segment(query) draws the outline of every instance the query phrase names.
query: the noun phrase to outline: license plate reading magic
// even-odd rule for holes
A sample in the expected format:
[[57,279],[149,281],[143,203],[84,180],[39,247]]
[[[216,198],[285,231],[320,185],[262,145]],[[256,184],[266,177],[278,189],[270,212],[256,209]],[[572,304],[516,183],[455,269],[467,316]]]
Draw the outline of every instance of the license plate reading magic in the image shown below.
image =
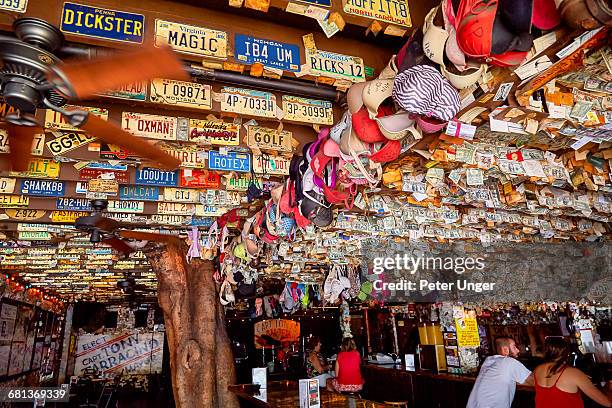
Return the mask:
[[293,96],[283,95],[282,98],[282,108],[285,114],[284,119],[298,122],[318,124],[329,125],[333,125],[333,110],[332,103],[328,101],[310,99]]
[[222,92],[221,111],[230,112],[254,116],[275,118],[277,108],[275,95],[271,93],[246,89],[229,87],[223,87]]
[[223,59],[227,59],[227,33],[202,27],[182,24],[156,19],[155,24],[155,46],[162,46],[167,45],[175,50],[184,53],[204,57]]
[[66,2],[64,4],[61,25],[61,31],[73,34],[133,43],[143,43],[144,33],[145,15],[138,14]]
[[219,152],[211,150],[209,153],[209,159],[208,163],[209,169],[216,170],[221,170],[243,172],[250,172],[251,164],[250,155],[247,153],[242,153],[230,152],[226,155],[221,155]]
[[201,109],[206,109],[210,110],[212,108],[211,87],[210,85],[201,84],[193,82],[189,82],[166,79],[152,79],[150,87],[150,95],[149,99],[151,102],[169,105],[180,106]]
[[256,38],[251,36],[240,34],[235,34],[235,54],[237,60],[247,64],[261,63],[262,65],[278,69],[297,72],[300,68],[301,63],[300,58],[300,49],[298,45],[283,43],[271,40]]
[[353,82],[361,82],[365,81],[365,70],[363,60],[359,57],[350,56],[321,50],[314,52],[306,52],[306,60],[311,73],[316,75],[320,75],[333,78],[349,80]]
[[137,136],[145,138],[167,140],[176,140],[176,132],[178,120],[176,117],[172,117],[146,114],[134,112],[122,112],[122,129],[123,129]]
[[400,26],[411,27],[412,25],[408,7],[408,0],[398,0],[390,2],[385,0],[371,0],[367,1],[359,0],[343,0],[343,9],[345,13],[352,14],[359,16],[386,22]]
[[24,13],[27,7],[28,0],[0,0],[0,9],[7,10],[13,12]]

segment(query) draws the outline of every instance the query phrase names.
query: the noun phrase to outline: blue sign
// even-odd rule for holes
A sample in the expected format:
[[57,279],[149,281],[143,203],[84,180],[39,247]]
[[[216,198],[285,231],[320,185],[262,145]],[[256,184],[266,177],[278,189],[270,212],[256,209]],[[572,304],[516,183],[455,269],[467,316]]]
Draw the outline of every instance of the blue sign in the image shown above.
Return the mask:
[[64,3],[61,24],[61,31],[68,33],[111,40],[134,43],[143,43],[145,29],[144,25],[145,21],[144,15],[90,6],[67,2]]
[[300,70],[300,50],[299,45],[283,43],[271,40],[257,38],[241,34],[235,34],[235,54],[238,61],[248,64],[252,64],[258,62],[265,66],[278,69],[297,72]]
[[91,162],[85,166],[86,168],[95,169],[105,170],[118,171],[127,171],[128,167],[127,165],[114,165],[107,162]]
[[145,167],[137,170],[136,175],[136,179],[135,184],[139,184],[159,186],[178,186],[178,171],[165,171],[154,168],[149,168]]
[[57,210],[80,211],[91,211],[92,209],[90,202],[90,200],[83,198],[72,198],[62,197],[57,199],[56,206]]
[[187,225],[191,226],[206,227],[210,227],[213,223],[213,218],[211,217],[202,217],[192,216],[190,220],[187,224]]
[[21,181],[21,194],[31,196],[54,197],[65,196],[65,182],[61,181],[38,180],[25,179]]
[[151,201],[159,201],[159,188],[151,186],[143,186],[121,185],[119,189],[119,194],[120,200],[128,200]]
[[247,153],[229,152],[225,155],[220,154],[218,151],[210,150],[208,160],[208,167],[212,170],[220,170],[242,172],[250,172],[251,166],[251,156]]
[[327,7],[331,7],[331,0],[298,0],[301,2],[311,4],[315,4],[321,6]]

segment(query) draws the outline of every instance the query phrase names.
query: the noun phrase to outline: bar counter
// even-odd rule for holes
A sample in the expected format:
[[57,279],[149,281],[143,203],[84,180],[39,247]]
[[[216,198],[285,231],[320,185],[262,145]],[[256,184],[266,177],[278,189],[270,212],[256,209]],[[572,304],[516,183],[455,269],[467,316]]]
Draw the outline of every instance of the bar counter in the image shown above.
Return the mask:
[[[421,370],[411,371],[406,371],[404,365],[382,365],[365,363],[362,367],[362,372],[365,382],[362,396],[374,400],[409,401],[409,407],[438,408],[465,408],[472,388],[476,378],[475,376],[442,373],[438,374],[434,372]],[[533,386],[517,385],[515,397],[511,408],[535,408],[534,398],[535,390]],[[585,407],[601,407],[587,397],[583,396]]]

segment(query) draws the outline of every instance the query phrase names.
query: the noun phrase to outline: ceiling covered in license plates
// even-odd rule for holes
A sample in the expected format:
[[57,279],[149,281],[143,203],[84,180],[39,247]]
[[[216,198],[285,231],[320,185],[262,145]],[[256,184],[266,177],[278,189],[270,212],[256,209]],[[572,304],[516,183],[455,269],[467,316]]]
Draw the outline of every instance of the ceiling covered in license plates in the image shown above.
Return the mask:
[[[56,109],[37,109],[36,119],[42,128],[34,137],[27,171],[11,171],[10,153],[15,137],[0,128],[0,160],[4,169],[0,177],[0,269],[7,277],[65,299],[112,302],[153,300],[157,282],[145,256],[152,243],[122,233],[128,231],[174,234],[190,244],[190,255],[204,256],[225,251],[231,268],[258,270],[259,275],[306,281],[322,281],[321,264],[358,260],[361,239],[376,236],[427,242],[477,241],[486,245],[495,242],[601,241],[609,239],[612,208],[612,53],[606,43],[609,29],[598,22],[591,30],[579,29],[568,18],[532,32],[531,48],[510,65],[469,57],[467,51],[451,54],[430,35],[431,23],[444,28],[445,16],[436,2],[406,2],[366,2],[314,1],[296,2],[256,0],[213,2],[209,11],[186,2],[174,3],[172,17],[161,12],[169,3],[155,0],[147,11],[116,4],[113,15],[131,24],[112,31],[82,23],[108,6],[50,1],[44,7],[17,0],[14,15],[41,18],[60,28],[67,41],[56,53],[67,60],[97,47],[140,49],[143,44],[168,45],[176,51],[192,76],[187,80],[160,78],[132,81],[68,104],[98,117],[145,141],[181,163],[171,170],[122,146],[82,130]],[[119,223],[92,243],[92,233],[75,227],[75,221],[92,213],[91,199],[109,202],[102,215]],[[16,107],[1,100],[0,116],[13,115]],[[270,191],[272,196],[247,201],[247,192]],[[303,168],[290,178],[291,159],[306,153],[306,157],[294,162]],[[131,248],[128,255],[109,239],[123,239]],[[2,15],[0,25],[12,37],[11,20]],[[230,224],[228,240],[217,226]],[[287,14],[286,26],[273,21]],[[380,3],[375,14],[366,12],[375,3]],[[440,88],[428,94],[431,82]],[[128,289],[117,285],[129,279]]]

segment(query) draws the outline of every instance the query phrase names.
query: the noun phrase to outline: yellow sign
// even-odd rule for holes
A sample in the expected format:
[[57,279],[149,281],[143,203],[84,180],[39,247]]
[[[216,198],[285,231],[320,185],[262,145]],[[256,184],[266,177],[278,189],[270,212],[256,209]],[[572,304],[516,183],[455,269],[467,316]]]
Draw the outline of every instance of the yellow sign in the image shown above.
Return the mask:
[[200,203],[200,191],[193,189],[182,188],[164,187],[164,201],[170,202],[185,203]]
[[156,19],[155,26],[155,46],[169,45],[174,50],[184,53],[204,57],[223,59],[227,59],[227,33],[201,27],[177,23]]
[[29,197],[21,195],[0,195],[0,208],[21,208],[28,207],[29,203]]
[[11,178],[0,177],[0,193],[5,194],[12,194],[14,191],[16,180],[17,179]]
[[[46,109],[44,127],[48,129],[59,130],[80,131],[80,129],[71,125],[67,120],[61,113],[48,109]],[[88,107],[69,105],[67,105],[62,108],[69,110],[74,108],[88,111],[104,120],[108,120],[108,110],[106,109],[94,107]]]
[[158,103],[167,105],[180,106],[208,110],[212,109],[211,86],[193,82],[189,82],[166,79],[152,79],[150,86],[150,94],[149,98],[150,102]]
[[46,214],[45,210],[20,209],[6,209],[5,212],[11,219],[22,221],[30,221],[37,220],[41,218]]
[[228,146],[238,146],[240,142],[239,139],[239,125],[233,123],[229,123],[221,121],[215,121],[196,119],[190,119],[189,126],[189,135],[188,140],[200,144],[206,144]]
[[46,145],[49,150],[54,156],[62,154],[76,149],[87,144],[93,141],[97,138],[83,133],[71,132],[61,133],[61,136],[47,142]]
[[282,95],[282,108],[285,114],[283,119],[299,122],[314,124],[333,125],[333,109],[332,102],[313,99],[303,98],[294,96]]
[[29,163],[28,171],[24,172],[10,172],[9,175],[14,176],[32,178],[59,178],[60,169],[61,167],[60,163],[55,161],[51,159],[32,159]]
[[381,21],[399,26],[410,27],[412,26],[408,5],[408,0],[398,0],[390,2],[385,0],[371,0],[367,1],[359,0],[343,0],[343,9],[345,13],[352,14],[362,17]]
[[475,311],[465,311],[462,317],[455,317],[455,321],[457,333],[457,340],[458,346],[469,347],[480,347],[480,339],[478,331],[478,327],[476,318]]
[[158,202],[158,209],[157,214],[178,215],[193,215],[196,211],[196,205],[192,203],[176,203]]
[[277,151],[292,152],[292,133],[288,131],[282,131],[278,132],[277,129],[273,129],[256,126],[248,126],[248,132],[247,145],[251,148],[264,149]]
[[104,193],[113,194],[117,194],[119,187],[119,185],[116,180],[108,179],[93,179],[88,182],[88,186],[87,188],[88,192]]
[[71,211],[65,211],[59,210],[57,211],[51,211],[50,217],[53,222],[62,223],[74,223],[76,219],[82,216],[86,216],[91,215],[87,212]]

